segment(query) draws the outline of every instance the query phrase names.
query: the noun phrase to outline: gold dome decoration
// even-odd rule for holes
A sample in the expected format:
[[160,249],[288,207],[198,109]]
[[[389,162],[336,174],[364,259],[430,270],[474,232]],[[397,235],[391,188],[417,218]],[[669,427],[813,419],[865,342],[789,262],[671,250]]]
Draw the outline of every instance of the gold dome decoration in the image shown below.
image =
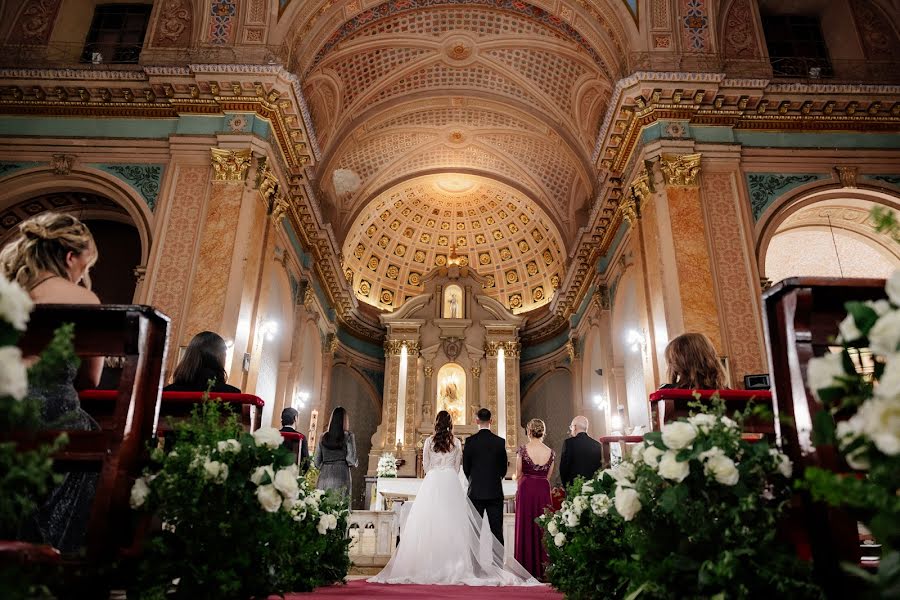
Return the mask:
[[535,242],[540,243],[543,239],[543,235],[540,231],[539,229],[535,228],[532,232],[532,236]]
[[379,264],[379,261],[377,257],[373,256],[369,258],[368,264],[368,268],[373,271],[376,271]]
[[358,244],[355,249],[354,252],[354,256],[361,259],[365,252],[365,246],[362,244]]
[[522,306],[522,298],[521,294],[514,294],[509,297],[509,307],[512,309],[516,309]]
[[[422,293],[422,280],[431,268],[450,266],[450,247],[455,246],[454,264],[476,266],[479,274],[485,278],[485,292],[517,312],[527,311],[549,302],[552,275],[559,275],[565,264],[565,247],[552,221],[536,203],[518,191],[500,182],[475,175],[449,173],[423,176],[392,186],[371,200],[350,226],[343,245],[344,266],[354,274],[357,295],[361,300],[380,308],[399,308],[407,298]],[[467,191],[450,193],[437,185],[439,179],[453,177],[456,189],[467,187]],[[363,294],[359,275],[362,271],[368,274],[368,291]],[[384,291],[392,292],[392,303],[384,303],[382,296]],[[543,300],[535,301],[534,289],[541,287]],[[370,270],[370,258],[378,259],[377,268]],[[363,248],[363,256],[356,257],[355,250],[360,244]],[[518,305],[511,306],[513,296],[518,296]],[[541,242],[535,241],[535,230],[541,237]],[[549,256],[546,269],[540,266]]]
[[532,296],[533,302],[540,302],[544,297],[544,292],[543,287],[538,287],[533,290]]
[[348,267],[345,271],[345,279],[352,284],[353,276],[354,273],[352,269]]
[[368,296],[371,290],[371,283],[365,280],[361,280],[359,287],[359,293],[364,296]]
[[488,225],[493,225],[495,222],[494,218],[492,217],[487,217],[485,220]]
[[381,302],[385,304],[393,304],[393,292],[386,289],[382,289],[380,297]]
[[551,285],[554,290],[559,288],[560,284],[560,277],[557,275],[553,275],[551,278]]

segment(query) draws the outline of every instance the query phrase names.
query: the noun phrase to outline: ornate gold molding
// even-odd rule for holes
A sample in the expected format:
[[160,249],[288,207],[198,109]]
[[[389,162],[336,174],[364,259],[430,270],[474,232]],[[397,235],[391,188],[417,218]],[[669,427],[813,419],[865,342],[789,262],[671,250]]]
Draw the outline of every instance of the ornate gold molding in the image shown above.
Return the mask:
[[250,166],[251,158],[251,149],[240,150],[211,148],[211,158],[214,171],[214,180],[225,182],[243,182]]
[[566,349],[570,362],[573,363],[581,357],[578,351],[578,342],[577,338],[573,338],[566,342]]
[[434,367],[432,366],[425,366],[424,369],[424,375],[427,377],[432,377],[434,373]]
[[402,347],[406,347],[408,356],[418,356],[420,348],[420,344],[418,341],[402,340],[386,340],[384,343],[384,349],[386,356],[400,356],[402,352]]
[[277,225],[281,223],[285,217],[290,206],[290,203],[281,195],[276,195],[271,204],[271,211],[270,215],[273,222]]
[[485,353],[487,357],[496,357],[500,349],[503,349],[506,358],[518,358],[520,355],[521,344],[516,341],[504,341],[500,342],[496,341],[485,342]]
[[835,166],[834,169],[843,188],[856,188],[857,186],[858,167],[854,166]]
[[686,155],[679,155],[663,154],[660,160],[660,167],[664,177],[666,185],[695,187],[699,186],[699,178],[701,153]]
[[481,369],[479,366],[474,366],[470,368],[473,378],[477,379],[480,377]]
[[600,285],[594,293],[593,299],[596,306],[599,310],[604,311],[610,310],[610,296],[609,287],[606,285]]

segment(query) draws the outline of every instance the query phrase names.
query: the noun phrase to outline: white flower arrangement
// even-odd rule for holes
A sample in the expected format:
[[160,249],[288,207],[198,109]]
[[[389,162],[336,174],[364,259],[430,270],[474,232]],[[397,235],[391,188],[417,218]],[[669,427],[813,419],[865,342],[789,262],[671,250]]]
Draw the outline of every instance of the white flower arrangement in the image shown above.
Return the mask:
[[27,293],[15,281],[10,281],[0,274],[0,341],[0,390],[0,398],[10,397],[17,401],[25,398],[28,390],[28,379],[27,370],[20,349],[13,345],[20,332],[24,331],[28,322],[33,303]]
[[377,477],[389,478],[393,478],[397,477],[397,460],[393,454],[388,453],[381,456],[379,459],[376,473]]
[[28,294],[17,282],[8,280],[4,275],[0,274],[0,321],[6,322],[14,329],[18,331],[25,331],[33,305],[33,302]]
[[283,439],[280,432],[273,427],[261,427],[252,433],[256,445],[266,446],[272,448],[277,448],[283,444]]

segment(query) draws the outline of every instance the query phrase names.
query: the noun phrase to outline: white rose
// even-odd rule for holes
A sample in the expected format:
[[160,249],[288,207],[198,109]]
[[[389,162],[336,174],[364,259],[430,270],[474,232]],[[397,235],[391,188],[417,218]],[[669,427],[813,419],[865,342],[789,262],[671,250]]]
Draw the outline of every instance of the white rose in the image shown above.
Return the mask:
[[579,515],[572,511],[565,511],[563,515],[563,519],[566,526],[570,528],[574,528],[578,525]]
[[599,516],[605,516],[608,512],[609,508],[612,506],[613,502],[606,494],[598,494],[591,497],[590,505],[593,512]]
[[704,464],[704,469],[706,473],[713,476],[717,482],[724,485],[733,486],[739,481],[739,473],[732,459],[726,456],[722,453],[708,458]]
[[317,529],[320,535],[324,535],[332,527],[329,527],[330,519],[329,520],[330,515],[326,514],[320,515],[320,518],[317,527]]
[[632,448],[631,455],[631,460],[635,463],[639,463],[643,461],[642,455],[645,448],[645,443],[637,444]]
[[558,532],[558,527],[556,522],[555,519],[551,519],[548,524],[547,526],[547,530],[551,535],[555,536]]
[[891,310],[891,305],[889,301],[882,299],[875,301],[868,301],[864,302],[865,305],[875,311],[878,316],[882,316]]
[[850,467],[856,470],[862,470],[860,471],[868,470],[871,466],[864,448],[861,448],[852,453],[845,455],[845,460]]
[[221,483],[228,479],[228,466],[221,462],[208,460],[203,464],[204,476],[207,479],[217,483]]
[[646,448],[643,454],[643,458],[645,463],[653,469],[657,469],[659,464],[659,458],[663,455],[663,451],[654,446],[650,446]]
[[554,537],[554,544],[558,547],[562,547],[566,541],[566,538],[564,533],[557,533]]
[[733,420],[726,416],[719,417],[720,422],[724,424],[726,427],[735,429],[738,428],[737,423]]
[[770,449],[768,453],[777,459],[777,470],[786,478],[790,478],[792,474],[792,463],[786,455],[776,449]]
[[679,462],[676,457],[676,453],[670,450],[665,452],[659,462],[659,467],[658,471],[660,476],[673,481],[680,482],[684,480],[690,473],[690,467],[688,461]]
[[635,468],[633,464],[629,462],[621,462],[612,468],[605,470],[618,482],[631,482],[635,475]]
[[717,418],[713,415],[706,413],[699,413],[688,418],[688,422],[694,426],[699,432],[708,432],[717,422]]
[[281,506],[282,502],[282,498],[275,487],[270,484],[258,486],[256,495],[259,502],[263,509],[272,513],[277,512]]
[[900,270],[895,270],[886,283],[885,290],[891,302],[895,306],[900,306]]
[[887,358],[884,371],[875,389],[874,394],[876,397],[895,401],[900,400],[900,353],[895,353]]
[[697,436],[697,430],[690,423],[682,421],[670,423],[662,427],[662,441],[670,449],[677,450],[689,447]]
[[900,400],[888,400],[881,398],[871,398],[863,403],[859,408],[856,416],[861,422],[861,430],[884,455],[894,456],[900,453]]
[[298,469],[296,465],[292,465],[291,467],[283,468],[276,473],[274,479],[273,484],[286,498],[291,497],[296,497],[299,493],[299,486],[297,481],[298,473]]
[[617,487],[615,494],[615,507],[618,513],[622,516],[624,520],[628,521],[632,520],[637,513],[641,510],[641,504],[638,492],[631,488],[621,487]]
[[880,317],[869,331],[869,347],[875,354],[884,355],[889,355],[897,352],[900,345],[900,310],[894,310]]
[[251,474],[250,479],[254,484],[259,485],[263,482],[264,476],[268,475],[270,483],[274,482],[275,475],[274,472],[273,465],[268,465],[264,466],[260,466]]
[[21,288],[17,282],[10,281],[0,274],[0,320],[7,322],[15,329],[19,331],[25,331],[29,319],[29,315],[33,307],[33,301],[25,290]]
[[293,510],[292,515],[292,519],[297,522],[301,522],[305,519],[307,515],[307,511],[305,507],[301,508],[298,507]]
[[7,346],[5,347],[0,347],[0,397],[9,396],[17,400],[21,400],[26,396],[28,389],[27,369],[22,359],[22,355],[20,349],[14,346]]
[[835,378],[847,376],[844,369],[842,357],[840,353],[828,353],[821,357],[810,359],[807,366],[807,378],[809,387],[818,398],[818,390],[842,385]]
[[715,446],[699,454],[699,459],[704,462],[710,458],[720,456],[724,456],[724,451],[719,448]]
[[581,491],[585,494],[589,494],[593,493],[594,490],[590,482],[583,484]]
[[132,488],[130,496],[130,506],[134,509],[140,508],[144,504],[150,493],[150,489],[146,478],[140,477],[135,482]]
[[217,442],[217,450],[221,453],[238,453],[241,449],[241,445],[239,441],[235,439],[230,439],[226,440]]
[[272,448],[277,448],[282,445],[283,439],[279,431],[272,427],[261,427],[252,433],[256,445],[260,446],[260,445]]
[[856,341],[863,335],[856,325],[855,320],[852,314],[848,314],[841,322],[838,327],[840,335],[839,340],[845,343],[850,343]]

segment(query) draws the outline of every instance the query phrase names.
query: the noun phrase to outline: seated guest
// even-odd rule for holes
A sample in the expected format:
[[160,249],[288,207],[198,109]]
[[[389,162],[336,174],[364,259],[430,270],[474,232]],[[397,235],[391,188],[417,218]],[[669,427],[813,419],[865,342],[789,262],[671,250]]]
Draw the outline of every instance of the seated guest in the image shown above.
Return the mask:
[[713,390],[726,388],[725,375],[717,353],[711,341],[705,335],[698,333],[685,333],[671,340],[665,350],[665,356],[668,366],[668,378],[670,382],[661,388],[678,389],[704,389]]
[[585,479],[592,478],[602,466],[602,445],[588,435],[589,422],[585,416],[578,416],[573,419],[569,428],[571,436],[564,441],[560,461],[560,475],[563,485],[567,488],[579,475]]
[[302,436],[300,441],[289,439],[284,440],[283,446],[297,456],[299,451],[299,464],[301,472],[305,473],[308,469],[309,463],[308,443],[306,437],[296,429],[297,423],[299,419],[299,414],[297,410],[291,407],[283,409],[281,416],[282,427],[279,431],[284,432],[297,433]]
[[[16,281],[37,304],[100,304],[100,300],[90,289],[89,270],[97,260],[98,255],[93,236],[86,226],[73,216],[50,212],[46,212],[22,222],[18,228],[21,235],[0,252],[0,270],[9,280]],[[52,545],[63,552],[73,552],[82,547],[96,489],[98,473],[67,472],[61,484],[52,490],[46,501],[38,510],[27,527],[26,536]],[[77,389],[97,386],[103,369],[103,356],[83,359],[80,370],[71,362],[60,372],[55,380],[38,382],[29,389],[29,396],[41,401],[42,419],[48,428],[61,427],[70,430],[100,430],[99,424],[81,408]],[[74,330],[78,336],[78,323]]]
[[[241,393],[240,389],[226,383],[227,378],[225,367],[227,349],[225,339],[213,332],[205,331],[195,335],[189,344],[181,360],[175,369],[173,376],[173,383],[165,387],[163,391],[177,391],[186,392],[191,391],[202,392],[208,389],[212,392],[227,393]],[[209,381],[213,382],[211,388]]]

